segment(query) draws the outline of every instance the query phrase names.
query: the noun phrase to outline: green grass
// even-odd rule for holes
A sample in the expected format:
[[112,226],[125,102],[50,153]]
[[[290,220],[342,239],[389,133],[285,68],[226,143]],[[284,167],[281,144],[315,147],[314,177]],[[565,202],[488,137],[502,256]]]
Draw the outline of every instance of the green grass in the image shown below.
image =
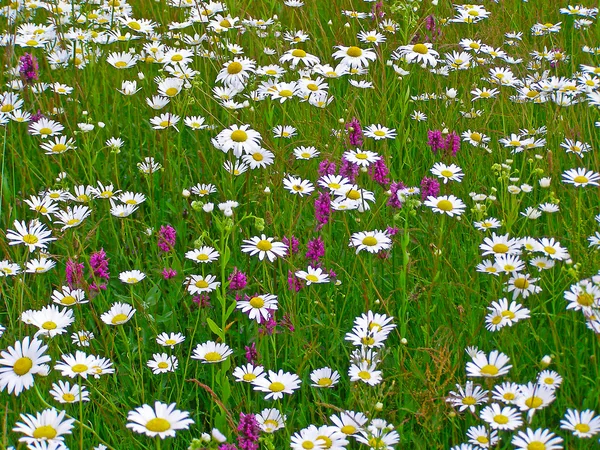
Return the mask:
[[[484,3],[491,16],[478,24],[446,23],[432,46],[443,55],[459,49],[459,40],[471,37],[524,60],[514,65],[498,60],[442,76],[413,64],[394,62],[411,73],[400,78],[387,62],[397,48],[426,33],[425,18],[432,13],[439,22],[454,15],[451,2],[413,2],[414,12],[402,2],[385,3],[382,11],[399,25],[376,50],[377,59],[361,79],[373,82],[373,89],[358,89],[341,79],[326,79],[333,102],[321,110],[295,98],[282,103],[268,98],[237,110],[224,109],[211,94],[218,71],[234,57],[219,42],[237,43],[258,65],[277,64],[282,53],[297,46],[335,68],[334,45],[360,45],[356,33],[377,29],[375,20],[344,17],[342,10],[368,12],[376,4],[341,0],[326,3],[307,0],[302,9],[268,1],[226,2],[233,17],[276,18],[263,37],[254,29],[216,33],[199,22],[162,39],[167,46],[187,48],[182,36],[207,33],[211,39],[200,45],[215,57],[194,57],[189,66],[198,73],[164,110],[154,112],[144,100],[158,94],[154,77],[168,77],[161,64],[139,61],[134,68],[117,70],[105,61],[111,52],[141,52],[146,38],[103,45],[83,43],[90,56],[86,67],[51,68],[43,48],[4,47],[0,58],[7,69],[18,67],[20,56],[29,51],[39,60],[39,82],[63,83],[74,88],[69,96],[26,88],[18,92],[25,111],[42,113],[65,126],[64,135],[75,139],[77,149],[48,157],[40,148],[41,138],[27,133],[27,124],[10,121],[0,129],[2,148],[0,229],[16,229],[12,223],[37,217],[23,201],[49,188],[73,189],[79,185],[114,184],[116,189],[144,194],[148,199],[128,218],[113,217],[107,199],[90,199],[91,215],[78,227],[61,231],[61,225],[39,216],[57,239],[47,247],[57,266],[46,274],[7,276],[0,279],[0,322],[6,329],[0,339],[3,351],[38,330],[20,321],[21,312],[50,305],[52,291],[65,285],[65,266],[70,259],[84,264],[87,284],[90,256],[102,248],[109,258],[110,282],[87,303],[73,307],[75,321],[63,335],[44,339],[53,364],[77,349],[112,360],[115,374],[84,380],[90,402],[60,405],[49,394],[53,382],[66,379],[53,369],[46,378],[36,374],[34,386],[17,396],[0,391],[0,449],[16,445],[21,435],[12,431],[21,413],[33,414],[53,406],[77,420],[65,443],[71,448],[91,448],[101,443],[113,448],[188,448],[190,441],[217,426],[233,443],[237,432],[226,419],[272,407],[287,415],[286,427],[261,441],[261,448],[288,448],[291,435],[310,425],[330,424],[329,415],[348,409],[390,422],[401,436],[396,448],[445,449],[464,442],[468,426],[484,424],[477,415],[455,412],[444,399],[469,379],[489,390],[494,383],[466,376],[467,346],[507,354],[513,367],[507,376],[495,381],[535,382],[544,355],[553,356],[549,368],[564,377],[554,402],[534,415],[530,428],[547,428],[564,438],[565,449],[595,449],[598,439],[579,439],[559,426],[567,409],[599,409],[598,339],[580,312],[567,311],[563,294],[573,284],[598,273],[600,258],[586,239],[598,231],[598,186],[575,187],[560,180],[566,170],[580,167],[599,172],[598,108],[583,102],[563,108],[551,101],[541,104],[513,102],[516,89],[487,82],[491,67],[509,67],[522,80],[536,71],[527,69],[533,51],[561,48],[570,58],[553,68],[545,60],[537,71],[574,79],[581,64],[599,66],[599,58],[580,49],[600,43],[600,26],[595,22],[586,30],[573,29],[574,18],[558,13],[563,4],[547,1]],[[461,166],[464,180],[441,185],[441,195],[455,195],[467,204],[461,217],[445,217],[422,205],[397,209],[387,206],[389,185],[382,186],[361,171],[356,179],[359,187],[374,192],[376,200],[368,211],[334,211],[328,224],[319,229],[313,212],[317,191],[308,197],[293,196],[282,187],[287,173],[317,183],[320,161],[340,162],[349,145],[344,125],[356,116],[364,127],[378,123],[397,130],[396,140],[365,139],[363,148],[380,154],[390,171],[388,179],[417,187],[437,161]],[[472,224],[492,216],[504,224],[495,232],[513,237],[555,238],[569,251],[572,262],[558,261],[553,269],[539,272],[527,264],[524,271],[539,279],[540,293],[516,300],[531,311],[530,318],[495,332],[485,330],[485,317],[491,302],[513,294],[505,292],[508,275],[492,276],[475,271],[481,260],[480,243],[492,233],[479,231]],[[354,318],[369,310],[393,316],[395,327],[382,350],[383,383],[374,386],[349,381],[347,374],[352,345],[343,338],[352,329]],[[235,160],[210,144],[220,131],[234,124],[247,124],[262,135],[262,146],[275,154],[274,165],[233,176],[223,169],[223,162]],[[233,368],[246,363],[244,347],[254,342],[265,370],[293,372],[303,381],[300,389],[274,402],[233,379]],[[161,442],[126,429],[128,411],[158,400],[188,412],[196,424]],[[272,293],[278,296],[277,320],[289,317],[294,331],[281,325],[269,336],[235,307],[235,294],[227,289],[227,278],[235,267],[248,275],[248,285],[240,294]],[[288,272],[307,269],[306,244],[319,236],[325,245],[322,267],[336,272],[339,283],[313,284],[296,292],[288,289]],[[489,152],[463,142],[456,157],[433,153],[427,145],[429,129],[461,133],[469,129],[490,136]],[[293,235],[300,241],[300,253],[269,262],[241,252],[242,241],[262,233],[279,241]],[[352,233],[398,227],[387,256],[358,252],[348,245]],[[152,19],[163,34],[170,22],[183,22],[187,9],[132,0],[132,17]],[[210,307],[198,308],[184,287],[185,276],[214,274],[222,286],[210,294]],[[497,141],[513,133],[547,126],[546,145],[514,154]],[[226,342],[234,352],[224,363],[209,365],[189,358],[196,345],[210,340]],[[44,10],[24,11],[13,24],[0,17],[2,32],[13,37],[22,23],[47,23],[54,14]],[[112,328],[99,319],[116,301],[130,304],[138,310],[129,322]],[[311,388],[310,371],[327,366],[340,372],[340,383],[330,390]],[[173,373],[154,375],[146,364],[155,352],[177,355],[180,367]],[[22,265],[39,254],[1,238],[1,258]],[[184,253],[203,244],[218,249],[221,259],[208,265],[194,265]],[[161,253],[156,244],[159,228],[169,223],[178,233],[173,250]],[[168,111],[181,117],[178,129],[154,130],[148,119]],[[545,202],[558,203],[561,211],[531,221],[519,213]],[[157,333],[179,331],[187,340],[172,350],[156,344]],[[593,149],[582,158],[559,147],[566,138],[588,143]],[[197,183],[215,184],[217,192],[205,198],[181,195]],[[560,33],[532,37],[532,24],[563,22]],[[141,283],[130,286],[120,282],[117,274],[136,268],[148,275]],[[317,147],[320,157],[307,161],[295,160],[292,150],[300,145]],[[77,348],[69,336],[80,329],[96,335],[89,348]],[[184,116],[201,115],[212,128],[194,132],[183,124]],[[496,98],[471,102],[471,90],[486,87],[501,90]],[[136,164],[152,156],[163,168],[154,174],[141,174]],[[292,46],[282,38],[289,30],[309,33],[309,41]],[[298,133],[290,139],[273,138],[273,127],[293,125]],[[131,97],[117,93],[123,80],[136,80],[140,91]],[[216,205],[231,199],[239,203],[232,217],[225,217]],[[241,102],[264,78],[252,76],[246,89],[233,100]],[[523,31],[521,43],[506,46],[504,32]],[[104,145],[110,137],[120,137],[126,144],[117,152]],[[492,195],[478,211],[469,193]],[[508,449],[514,432],[502,431],[498,449]],[[530,193],[509,194],[508,185],[532,185]],[[71,24],[57,25],[57,42],[63,43]],[[109,25],[79,24],[79,30],[108,31]],[[287,64],[279,64],[288,69],[282,80],[290,82],[300,78]],[[441,97],[448,87],[459,90],[454,102]],[[175,268],[178,276],[166,281],[162,276],[163,268]],[[99,7],[83,1],[77,5],[86,15]],[[6,70],[0,77],[2,86],[17,78]],[[423,123],[410,118],[416,109],[428,115]],[[91,133],[80,132],[77,123],[95,124]],[[482,112],[478,118],[462,117],[471,107]],[[201,210],[207,200],[216,204],[212,214]],[[547,190],[538,184],[543,176],[553,179]],[[418,100],[425,93],[439,95],[439,99]],[[351,440],[348,448],[368,448]]]

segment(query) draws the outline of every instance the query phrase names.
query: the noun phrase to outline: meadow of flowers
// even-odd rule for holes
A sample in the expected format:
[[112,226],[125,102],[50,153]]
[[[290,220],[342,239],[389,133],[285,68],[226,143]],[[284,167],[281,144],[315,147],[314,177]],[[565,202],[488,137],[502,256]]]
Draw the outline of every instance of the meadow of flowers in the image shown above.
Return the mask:
[[469,5],[448,0],[272,0],[205,2],[198,0],[11,0],[0,6],[0,153],[0,449],[332,449],[508,449],[543,450],[600,448],[600,157],[600,29],[596,0],[571,5],[553,0],[488,0]]

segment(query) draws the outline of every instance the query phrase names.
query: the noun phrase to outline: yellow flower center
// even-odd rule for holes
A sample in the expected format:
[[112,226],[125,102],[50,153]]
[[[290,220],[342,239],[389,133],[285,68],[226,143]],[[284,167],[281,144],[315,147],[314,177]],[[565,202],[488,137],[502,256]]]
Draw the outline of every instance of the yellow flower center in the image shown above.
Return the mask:
[[359,371],[357,375],[358,375],[358,377],[364,380],[367,380],[371,379],[371,375],[370,372],[366,371]]
[[253,159],[258,162],[262,161],[264,158],[262,154],[257,152],[258,153],[253,153],[252,156]]
[[520,277],[522,278],[517,278],[514,282],[514,286],[519,289],[524,289],[528,288],[530,283],[529,282],[526,278]]
[[508,392],[503,395],[503,398],[508,401],[513,401],[515,398],[516,397],[514,393],[510,392]]
[[537,408],[543,404],[543,402],[542,398],[535,396],[533,396],[525,400],[525,405],[533,409]]
[[582,175],[581,175],[574,177],[573,181],[577,183],[584,184],[588,182],[589,181],[588,178]]
[[378,130],[374,132],[375,135],[379,137],[382,137],[386,135],[386,133],[385,132],[381,130]]
[[227,19],[223,19],[219,24],[220,26],[224,28],[228,28],[232,26],[231,22]]
[[235,130],[237,131],[233,131],[231,135],[231,139],[235,142],[244,142],[247,140],[248,136],[246,132],[242,130]]
[[302,154],[301,152],[301,157],[306,158],[310,158],[311,156],[311,154],[307,152],[303,152]]
[[278,92],[281,97],[291,97],[293,94],[294,93],[290,90],[288,89],[284,89]]
[[138,282],[137,278],[133,277],[131,277],[127,279],[127,283],[132,284],[134,284]]
[[36,46],[38,43],[38,41],[31,39],[33,40],[30,40],[26,41],[26,45],[31,46]]
[[52,330],[57,328],[57,324],[55,322],[49,321],[47,321],[42,324],[42,328],[46,330]]
[[413,47],[413,51],[420,54],[426,54],[428,53],[428,49],[426,45],[419,43],[420,44],[415,44]]
[[304,441],[302,444],[302,448],[308,450],[310,450],[314,448],[314,443],[310,441]]
[[164,120],[160,122],[159,126],[163,127],[164,128],[168,127],[169,125],[170,127],[170,122],[168,120]]
[[493,245],[492,249],[494,253],[507,253],[509,249],[509,248],[506,244],[500,243]]
[[575,425],[574,429],[577,431],[579,431],[581,433],[586,433],[590,431],[590,426],[586,424],[580,423],[576,425]]
[[589,307],[593,305],[594,303],[594,297],[590,294],[586,292],[579,295],[578,295],[576,300],[578,304],[583,305],[581,306]]
[[52,151],[55,153],[61,153],[67,150],[67,146],[64,144],[60,143],[58,144],[57,144],[52,147]]
[[300,58],[304,58],[307,55],[305,51],[300,49],[296,49],[292,52],[292,56]]
[[128,318],[127,315],[121,313],[116,315],[112,318],[111,322],[113,325],[117,325],[127,321]]
[[347,192],[346,197],[352,200],[357,200],[361,198],[360,193],[359,191],[352,189]]
[[446,177],[448,178],[453,176],[455,174],[451,171],[446,169],[447,170],[443,170],[440,172],[442,176]]
[[42,425],[44,426],[37,427],[34,431],[32,435],[34,439],[54,439],[57,435],[57,430],[52,427],[53,426],[47,425]]
[[544,443],[540,441],[533,441],[527,444],[527,450],[546,450],[547,447],[546,447],[545,443]]
[[[482,136],[480,133],[474,132],[475,133],[471,133],[470,137],[473,141],[480,142],[482,138]],[[483,97],[483,93],[481,96]]]
[[356,433],[356,427],[355,427],[351,425],[345,425],[339,430],[343,433],[347,435],[350,435]]
[[170,345],[175,345],[176,343],[177,342],[173,339],[169,339],[165,341],[165,344]]
[[465,405],[474,405],[477,403],[476,399],[472,396],[467,396],[462,399],[462,403]]
[[491,324],[498,325],[502,320],[502,316],[500,315],[496,316],[494,316],[491,322],[493,323]]
[[197,255],[196,259],[200,261],[205,261],[209,259],[208,255],[203,253],[198,255]]
[[5,104],[7,105],[2,105],[0,108],[0,112],[11,112],[14,108],[15,107],[11,104]]
[[368,155],[365,153],[357,153],[356,156],[357,159],[364,160],[368,159]]
[[370,42],[375,42],[377,41],[377,37],[375,36],[368,36],[367,35],[366,40]]
[[328,449],[332,447],[333,442],[329,437],[322,435],[321,435],[316,438],[316,439],[324,442],[324,449]]
[[280,392],[284,390],[285,388],[284,384],[280,382],[274,382],[269,385],[269,390],[273,392]]
[[74,373],[81,373],[85,372],[89,370],[88,366],[84,364],[76,364],[72,366],[71,369]]
[[47,135],[52,133],[52,129],[48,127],[44,127],[40,129],[39,132],[42,135]]
[[262,251],[268,251],[272,249],[272,244],[267,240],[260,240],[256,245],[257,248]]
[[265,305],[263,298],[261,297],[255,296],[257,297],[252,297],[249,302],[250,305],[254,308],[260,309],[260,308],[264,307],[264,303]]
[[141,25],[137,22],[133,21],[128,23],[128,26],[133,29],[139,31],[141,29]]
[[207,281],[203,280],[198,280],[195,284],[196,287],[203,289],[208,287],[209,285],[209,283]]
[[179,54],[176,54],[171,57],[171,61],[173,61],[178,62],[183,60],[183,56]]
[[252,381],[258,377],[254,374],[252,373],[248,373],[244,374],[243,377],[242,377],[244,381],[248,382]]
[[219,361],[223,359],[221,354],[217,352],[208,352],[204,357],[205,360],[211,362],[215,362]]
[[351,46],[347,51],[347,55],[351,57],[359,57],[362,55],[362,51],[360,48],[355,46]]
[[503,425],[508,423],[509,422],[509,418],[506,416],[502,414],[497,414],[499,415],[494,416],[493,420],[497,423]]
[[69,403],[74,402],[76,397],[72,394],[70,393],[66,393],[62,395],[62,399]]
[[178,91],[178,89],[174,87],[171,87],[165,90],[165,94],[170,97],[177,95]]
[[14,363],[13,368],[14,373],[20,376],[22,376],[26,374],[30,371],[33,366],[33,362],[30,358],[26,357],[21,357]]
[[164,432],[170,429],[171,428],[171,424],[165,419],[161,418],[154,418],[149,421],[145,425],[148,430],[152,432],[156,432],[159,433]]
[[485,436],[481,435],[476,438],[476,440],[477,442],[483,444],[487,444],[489,443],[489,439]]
[[497,375],[499,371],[497,367],[493,365],[488,364],[484,366],[483,366],[480,371],[482,375],[493,376]]
[[38,243],[39,239],[34,235],[30,234],[27,234],[23,236],[23,241],[27,244],[34,244]]
[[328,387],[332,385],[333,384],[333,380],[332,379],[327,377],[323,377],[318,380],[317,384],[322,387]]
[[163,361],[162,361],[157,364],[157,367],[161,369],[165,369],[169,367],[168,363]]
[[366,236],[362,241],[363,244],[367,246],[373,246],[377,245],[378,242],[376,238],[372,236]]
[[511,320],[512,320],[515,318],[515,314],[511,311],[507,310],[503,311],[502,311],[501,315],[504,317],[506,317]]
[[124,61],[118,61],[115,63],[115,67],[119,68],[123,68],[123,67],[127,66],[127,63]]
[[310,274],[306,276],[306,280],[312,282],[317,282],[319,280],[317,276],[313,274]]
[[442,200],[437,203],[437,208],[443,211],[451,211],[453,210],[453,206],[451,201],[447,200]]
[[241,63],[237,62],[233,62],[228,65],[227,70],[228,73],[234,75],[232,74],[237,74],[241,72],[243,69],[243,67]]

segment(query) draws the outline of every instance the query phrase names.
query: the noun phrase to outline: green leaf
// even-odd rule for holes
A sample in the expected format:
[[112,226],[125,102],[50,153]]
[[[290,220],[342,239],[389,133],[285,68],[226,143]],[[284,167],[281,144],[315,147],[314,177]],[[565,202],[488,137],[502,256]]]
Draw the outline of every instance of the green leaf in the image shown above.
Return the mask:
[[209,328],[223,340],[224,340],[224,335],[223,331],[212,319],[208,318],[207,317],[207,322],[209,326]]

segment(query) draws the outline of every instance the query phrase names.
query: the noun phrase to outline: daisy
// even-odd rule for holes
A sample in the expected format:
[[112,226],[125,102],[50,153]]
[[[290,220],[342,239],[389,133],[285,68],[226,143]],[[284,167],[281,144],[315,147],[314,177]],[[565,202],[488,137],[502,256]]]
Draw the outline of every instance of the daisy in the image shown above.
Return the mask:
[[438,62],[439,53],[432,49],[432,43],[418,43],[413,45],[400,46],[392,55],[393,58],[398,59],[403,59],[408,63],[417,63],[431,66],[435,68]]
[[50,218],[50,215],[55,213],[58,209],[52,198],[46,197],[31,196],[30,199],[23,200],[30,206],[30,210],[38,212],[46,217]]
[[283,398],[284,394],[291,394],[300,387],[301,381],[297,375],[280,370],[276,372],[269,370],[268,375],[261,379],[257,379],[253,382],[254,390],[267,393],[265,399],[270,399],[277,400]]
[[39,135],[43,139],[49,137],[49,136],[60,135],[64,129],[64,126],[57,122],[43,117],[39,120],[30,124],[28,130],[29,134],[34,135]]
[[44,442],[49,445],[64,444],[64,435],[70,434],[75,422],[75,419],[65,419],[66,411],[58,411],[55,408],[42,410],[35,415],[20,413],[21,422],[17,422],[12,431],[26,435],[20,438],[18,442],[24,442],[34,448],[32,444]]
[[482,420],[489,424],[490,427],[495,430],[513,430],[519,428],[523,423],[521,415],[517,409],[509,406],[503,407],[501,405],[494,403],[482,409],[480,416]]
[[338,50],[331,56],[336,59],[341,59],[340,64],[343,64],[351,68],[358,68],[367,67],[370,61],[375,61],[377,57],[376,53],[370,49],[362,49],[356,46],[345,47],[343,46],[335,46]]
[[69,138],[66,136],[58,136],[54,138],[54,141],[49,140],[48,142],[42,143],[40,144],[40,148],[45,151],[45,155],[56,155],[64,153],[70,150],[76,150],[75,142],[73,138]]
[[64,354],[60,356],[64,362],[58,362],[54,367],[54,369],[60,371],[62,376],[66,376],[73,378],[79,376],[87,380],[87,376],[93,374],[93,369],[97,364],[98,360],[96,356],[87,354],[81,351],[76,351],[74,356],[71,354]]
[[378,45],[386,41],[387,38],[382,34],[375,30],[367,32],[361,31],[357,34],[357,38],[362,42],[368,44]]
[[555,389],[536,383],[535,384],[530,382],[526,385],[521,385],[519,388],[519,394],[513,403],[523,411],[529,411],[529,417],[531,418],[533,413],[537,410],[543,409],[555,400]]
[[358,232],[351,235],[349,246],[352,247],[356,247],[356,254],[363,250],[367,250],[370,253],[377,253],[383,250],[389,249],[392,245],[392,241],[386,231],[374,230],[375,231]]
[[156,341],[159,345],[164,346],[170,346],[172,350],[176,345],[185,341],[185,336],[180,333],[172,333],[166,334],[168,333],[163,332],[156,337]]
[[30,260],[26,263],[26,273],[31,273],[38,274],[47,272],[56,266],[56,262],[49,258],[43,257]]
[[474,227],[481,231],[486,231],[490,229],[494,229],[498,228],[502,226],[502,222],[499,220],[495,218],[488,218],[480,222],[474,222]]
[[248,150],[247,154],[243,155],[242,160],[245,163],[253,170],[259,168],[264,168],[274,163],[275,156],[272,152],[266,149],[262,148]]
[[326,448],[325,443],[321,440],[318,439],[319,432],[317,428],[311,425],[307,428],[303,429],[298,432],[294,433],[291,437],[290,448],[293,450],[301,450],[306,449],[323,450]]
[[539,280],[536,278],[530,278],[530,274],[515,274],[508,280],[507,285],[508,285],[507,290],[509,292],[513,292],[513,300],[515,300],[520,294],[523,298],[527,298],[529,295],[538,293],[542,291],[541,287],[535,285],[534,283]]
[[487,395],[488,397],[488,391],[484,390],[479,385],[473,386],[473,381],[467,381],[466,385],[464,389],[461,385],[457,384],[457,392],[451,391],[446,401],[454,407],[459,409],[460,413],[468,409],[474,414],[477,405],[483,404],[488,402]]
[[502,254],[497,256],[495,262],[502,272],[507,273],[519,272],[523,270],[526,264],[520,259],[519,255]]
[[184,124],[193,130],[200,130],[208,128],[208,125],[205,124],[205,118],[200,116],[189,116],[184,118]]
[[140,434],[145,434],[150,437],[154,437],[159,436],[162,440],[166,437],[175,437],[176,430],[187,429],[195,422],[189,418],[189,412],[177,410],[175,403],[168,405],[157,400],[152,408],[150,405],[145,404],[128,413],[128,422],[125,426]]
[[135,284],[143,280],[146,276],[144,273],[138,270],[130,270],[132,271],[127,271],[119,273],[119,278],[121,282],[128,284]]
[[362,429],[356,437],[357,441],[370,447],[371,450],[382,449],[393,449],[393,446],[400,441],[400,436],[396,431],[392,430],[392,426],[387,424],[387,422],[382,421],[384,426],[377,427],[373,426],[368,426],[366,430]]
[[56,223],[64,225],[63,226],[60,231],[64,231],[65,229],[72,228],[79,226],[91,213],[91,210],[88,206],[80,205],[73,208],[69,207],[68,206],[66,210],[62,210],[54,214],[56,219]]
[[153,374],[158,374],[170,372],[174,372],[178,367],[178,361],[177,357],[172,355],[170,356],[165,353],[160,354],[155,352],[152,359],[147,362],[147,366],[152,370]]
[[72,343],[80,347],[90,347],[90,341],[94,339],[94,333],[82,330],[71,335]]
[[541,257],[536,257],[531,259],[529,264],[541,270],[545,270],[550,269],[555,266],[555,262],[551,259],[550,258],[543,256],[539,256]]
[[251,383],[255,380],[261,377],[264,377],[264,368],[259,365],[255,366],[250,363],[243,366],[236,367],[233,372],[233,376],[237,379],[235,380],[239,382]]
[[520,254],[520,241],[514,238],[510,238],[508,234],[502,235],[496,235],[494,231],[491,237],[485,238],[483,242],[479,247],[483,252],[482,256],[493,254],[493,255],[510,254]]
[[89,402],[89,394],[85,386],[76,384],[70,385],[71,383],[60,380],[56,383],[53,383],[50,392],[54,400],[62,404],[68,403],[85,402]]
[[235,176],[239,176],[240,175],[248,170],[248,165],[241,161],[237,160],[233,163],[229,161],[225,161],[223,165],[226,171]]
[[434,164],[433,168],[431,169],[431,173],[442,179],[445,185],[449,181],[454,181],[461,182],[464,175],[461,168],[452,163],[450,166],[439,162]]
[[563,448],[561,444],[564,440],[546,429],[538,429],[534,430],[527,428],[525,432],[520,431],[512,438],[511,442],[514,446],[516,450],[528,450],[532,449],[555,450],[559,450]]
[[468,362],[466,366],[467,376],[472,377],[497,377],[506,375],[512,366],[507,364],[510,360],[506,355],[495,350],[490,353],[489,357],[484,354],[483,352],[478,354],[473,358],[472,362]]
[[31,388],[34,383],[34,379],[33,375],[40,374],[45,374],[47,370],[45,364],[51,360],[50,356],[44,354],[49,347],[36,338],[31,339],[27,336],[22,341],[16,341],[13,347],[8,347],[8,349],[0,352],[0,392],[7,389],[8,394],[13,394],[17,396],[24,390]]
[[221,131],[212,141],[213,145],[218,149],[226,153],[232,150],[236,158],[240,158],[244,152],[258,148],[260,148],[260,144],[262,139],[260,133],[250,128],[250,125],[244,125],[240,126],[236,125],[232,125],[232,126]]
[[108,325],[121,325],[129,321],[133,316],[136,311],[131,305],[124,303],[117,302],[113,304],[109,310],[100,317],[103,322]]
[[179,116],[169,113],[165,113],[154,117],[149,120],[151,124],[155,130],[160,130],[165,129],[171,127],[175,128],[175,130],[179,131],[176,125],[179,122],[180,118]]
[[42,223],[36,220],[30,221],[28,225],[23,221],[20,222],[15,220],[13,224],[17,231],[7,230],[6,237],[9,241],[9,245],[25,244],[31,253],[33,251],[37,248],[44,250],[46,249],[49,242],[56,240],[57,239],[51,236],[51,231]]
[[220,256],[219,252],[212,247],[206,246],[201,246],[203,247],[186,252],[185,257],[197,263],[202,263],[204,264],[213,262],[217,260]]
[[217,278],[213,275],[209,274],[205,276],[199,275],[191,275],[187,277],[184,281],[184,285],[186,285],[188,291],[191,295],[195,295],[205,293],[209,293],[213,291],[218,288],[222,283],[214,280]]
[[481,448],[490,448],[498,443],[499,439],[497,430],[489,430],[484,426],[471,426],[467,431],[467,437],[469,438],[469,442],[474,445]]
[[319,388],[331,388],[335,386],[338,382],[340,377],[337,371],[331,369],[331,368],[326,367],[324,368],[317,369],[311,372],[310,377],[312,382],[311,386]]
[[296,135],[297,130],[294,127],[287,125],[284,126],[280,125],[273,128],[273,136],[276,138],[286,138],[288,139]]
[[553,238],[541,238],[540,241],[540,250],[552,259],[560,261],[569,259],[570,257],[568,250],[561,246],[561,244]]
[[256,295],[250,298],[246,296],[246,299],[237,301],[236,308],[241,310],[243,313],[247,313],[251,320],[255,320],[260,323],[264,321],[268,321],[272,314],[272,311],[278,309],[278,305],[277,296],[270,294],[264,294],[262,295]]
[[311,146],[307,147],[302,146],[295,148],[293,151],[295,158],[301,160],[308,160],[316,157],[320,155],[320,153],[315,147]]
[[258,254],[259,260],[263,260],[266,256],[271,263],[278,257],[283,257],[287,255],[287,246],[283,243],[274,241],[274,237],[267,237],[263,234],[260,237],[256,236],[250,239],[243,240],[243,244],[241,249],[243,253],[248,253],[252,256]]
[[584,187],[590,185],[595,186],[599,185],[598,181],[600,181],[600,174],[588,170],[584,168],[578,168],[574,169],[570,169],[566,171],[562,174],[563,182],[575,185],[577,187]]
[[127,52],[112,52],[107,58],[107,62],[117,69],[124,69],[133,67],[138,61],[138,56]]
[[325,444],[325,448],[328,448],[332,450],[344,450],[348,446],[349,442],[346,438],[346,435],[338,430],[335,426],[324,425],[320,427],[319,426],[318,431],[317,442]]
[[11,262],[7,260],[2,260],[4,261],[0,261],[0,277],[9,276],[15,276],[20,273],[21,273],[21,268],[18,264],[14,263]]
[[309,265],[306,271],[302,270],[295,272],[295,276],[301,279],[305,280],[307,285],[325,283],[330,282],[329,275],[320,268],[319,267],[315,268]]
[[224,65],[216,77],[216,82],[221,82],[225,85],[244,86],[251,74],[255,72],[256,62],[251,59],[243,57],[240,57],[226,63]]
[[345,152],[342,157],[349,162],[357,165],[360,167],[367,167],[381,159],[381,158],[377,153],[360,149],[354,150],[349,150]]
[[391,129],[386,127],[379,124],[368,125],[364,130],[364,136],[372,138],[376,140],[389,139],[395,139],[397,133],[395,129]]
[[127,217],[134,213],[139,207],[135,205],[125,204],[116,204],[111,200],[111,205],[110,214],[116,217],[122,218]]
[[589,438],[594,436],[600,432],[600,417],[595,415],[595,412],[591,410],[580,411],[568,409],[565,415],[565,418],[560,421],[561,425],[561,429],[572,431],[573,435],[579,438]]
[[271,434],[280,429],[285,427],[286,416],[281,414],[277,409],[271,408],[264,409],[255,417],[260,426],[261,430],[267,433]]
[[382,380],[382,372],[377,370],[375,365],[366,362],[362,362],[358,364],[352,364],[348,371],[348,376],[350,377],[350,381],[361,381],[371,386],[378,385]]
[[294,49],[286,51],[280,58],[279,61],[280,63],[291,62],[293,68],[301,62],[308,67],[314,66],[320,62],[319,58],[313,55],[309,54],[305,51],[301,49]]
[[453,217],[454,215],[461,216],[467,206],[458,198],[452,195],[447,196],[441,196],[437,197],[429,196],[428,197],[424,204],[429,207],[432,208],[433,212],[450,215],[448,216]]
[[557,372],[548,370],[543,370],[538,376],[538,381],[537,381],[539,385],[545,386],[551,389],[557,389],[563,383],[563,379]]
[[570,290],[564,292],[564,297],[569,303],[566,310],[571,309],[575,311],[585,310],[589,311],[593,308],[596,308],[600,306],[600,287],[597,286],[591,283],[577,283],[570,286]]
[[349,179],[341,175],[332,175],[326,175],[322,177],[318,180],[318,185],[331,191],[339,195],[343,192],[347,192],[348,190],[352,188],[352,184]]
[[118,198],[124,204],[136,206],[144,202],[145,202],[146,198],[144,194],[140,193],[135,193],[127,191],[120,194]]
[[212,341],[208,341],[197,345],[191,357],[193,359],[201,360],[204,363],[216,363],[224,361],[227,357],[233,353],[229,346],[223,343],[216,343]]
[[347,436],[351,436],[356,434],[364,427],[368,420],[368,418],[364,414],[360,412],[349,411],[341,412],[339,416],[334,415],[330,416],[330,419],[333,423],[339,430],[341,432]]
[[67,328],[75,321],[72,310],[64,309],[60,309],[55,305],[51,305],[44,307],[38,311],[31,310],[25,311],[21,314],[21,319],[24,323],[36,326],[39,330],[35,335],[36,337],[40,335],[51,337],[65,333]]

